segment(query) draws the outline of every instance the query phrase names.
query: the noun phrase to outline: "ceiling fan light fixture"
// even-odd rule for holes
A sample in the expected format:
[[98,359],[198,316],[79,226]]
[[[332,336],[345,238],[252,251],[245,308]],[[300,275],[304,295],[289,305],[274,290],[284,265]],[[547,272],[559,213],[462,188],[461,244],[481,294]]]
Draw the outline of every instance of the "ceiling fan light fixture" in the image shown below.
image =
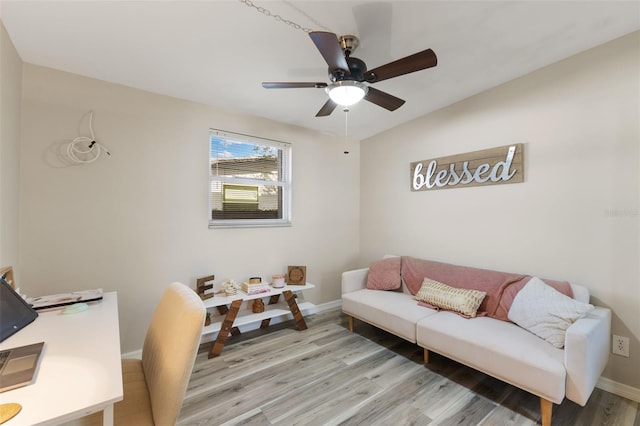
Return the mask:
[[344,80],[331,84],[325,88],[325,90],[333,102],[342,106],[350,106],[355,104],[364,98],[368,90],[368,86],[358,81]]

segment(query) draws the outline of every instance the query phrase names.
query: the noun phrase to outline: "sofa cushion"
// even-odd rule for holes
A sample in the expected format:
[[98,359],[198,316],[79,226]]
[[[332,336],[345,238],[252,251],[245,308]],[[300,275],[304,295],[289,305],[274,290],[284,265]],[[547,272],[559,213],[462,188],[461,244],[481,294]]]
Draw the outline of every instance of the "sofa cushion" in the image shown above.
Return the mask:
[[416,337],[418,345],[441,354],[555,403],[559,403],[564,399],[566,371],[564,365],[564,351],[548,344],[533,334],[512,323],[488,317],[479,317],[472,319],[466,319],[454,313],[442,311],[434,315],[423,318],[417,324]]
[[413,343],[416,343],[416,324],[420,319],[438,313],[435,310],[419,306],[410,294],[399,292],[393,292],[365,289],[342,294],[342,308],[343,312],[403,338]]
[[566,329],[577,320],[593,309],[593,305],[583,303],[575,300],[559,292],[536,277],[532,277],[526,285],[516,295],[509,311],[508,317],[512,321],[558,348],[564,347]]
[[401,277],[400,273],[401,259],[400,257],[392,257],[372,262],[369,267],[366,286],[367,288],[375,290],[398,290],[401,286]]
[[443,309],[457,312],[468,317],[475,317],[477,310],[485,296],[487,292],[469,289],[455,288],[431,279],[425,278],[421,287],[415,297],[418,300]]

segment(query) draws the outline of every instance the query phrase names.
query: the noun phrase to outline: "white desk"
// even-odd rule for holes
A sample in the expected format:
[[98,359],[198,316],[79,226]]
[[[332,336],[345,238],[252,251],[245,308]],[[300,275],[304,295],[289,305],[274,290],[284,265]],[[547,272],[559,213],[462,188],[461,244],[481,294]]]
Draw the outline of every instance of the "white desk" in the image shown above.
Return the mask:
[[103,301],[89,306],[88,310],[80,313],[64,315],[58,311],[44,312],[32,323],[0,344],[1,349],[45,341],[44,349],[35,381],[30,385],[0,394],[0,403],[16,402],[22,405],[22,410],[2,426],[41,425],[54,425],[104,409],[104,425],[113,425],[113,404],[123,398],[117,294],[113,292],[104,294]]

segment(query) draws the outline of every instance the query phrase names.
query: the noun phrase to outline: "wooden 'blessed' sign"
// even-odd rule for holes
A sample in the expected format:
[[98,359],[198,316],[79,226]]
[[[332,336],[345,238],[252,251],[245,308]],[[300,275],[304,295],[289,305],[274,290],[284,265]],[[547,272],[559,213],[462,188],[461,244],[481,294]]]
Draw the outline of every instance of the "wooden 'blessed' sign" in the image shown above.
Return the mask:
[[491,185],[511,183],[520,183],[524,181],[524,164],[523,143],[511,145],[416,162],[410,163],[411,191],[421,191],[485,185]]

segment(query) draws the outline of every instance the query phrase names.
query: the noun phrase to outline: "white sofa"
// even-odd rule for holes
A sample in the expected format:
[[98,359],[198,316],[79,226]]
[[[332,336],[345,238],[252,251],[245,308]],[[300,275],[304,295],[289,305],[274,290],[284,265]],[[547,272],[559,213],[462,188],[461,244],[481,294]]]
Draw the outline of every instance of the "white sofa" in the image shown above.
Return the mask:
[[[350,330],[354,331],[354,317],[416,344],[424,349],[424,362],[428,364],[428,352],[433,351],[520,388],[540,397],[542,426],[550,426],[553,403],[560,404],[565,397],[584,406],[591,394],[608,360],[611,311],[597,306],[585,316],[577,320],[566,330],[564,349],[559,349],[541,338],[513,323],[485,316],[468,319],[452,312],[420,306],[404,284],[399,291],[372,290],[366,287],[369,267],[342,273],[342,310],[348,317]],[[575,300],[589,303],[589,293],[585,287],[571,284]]]

